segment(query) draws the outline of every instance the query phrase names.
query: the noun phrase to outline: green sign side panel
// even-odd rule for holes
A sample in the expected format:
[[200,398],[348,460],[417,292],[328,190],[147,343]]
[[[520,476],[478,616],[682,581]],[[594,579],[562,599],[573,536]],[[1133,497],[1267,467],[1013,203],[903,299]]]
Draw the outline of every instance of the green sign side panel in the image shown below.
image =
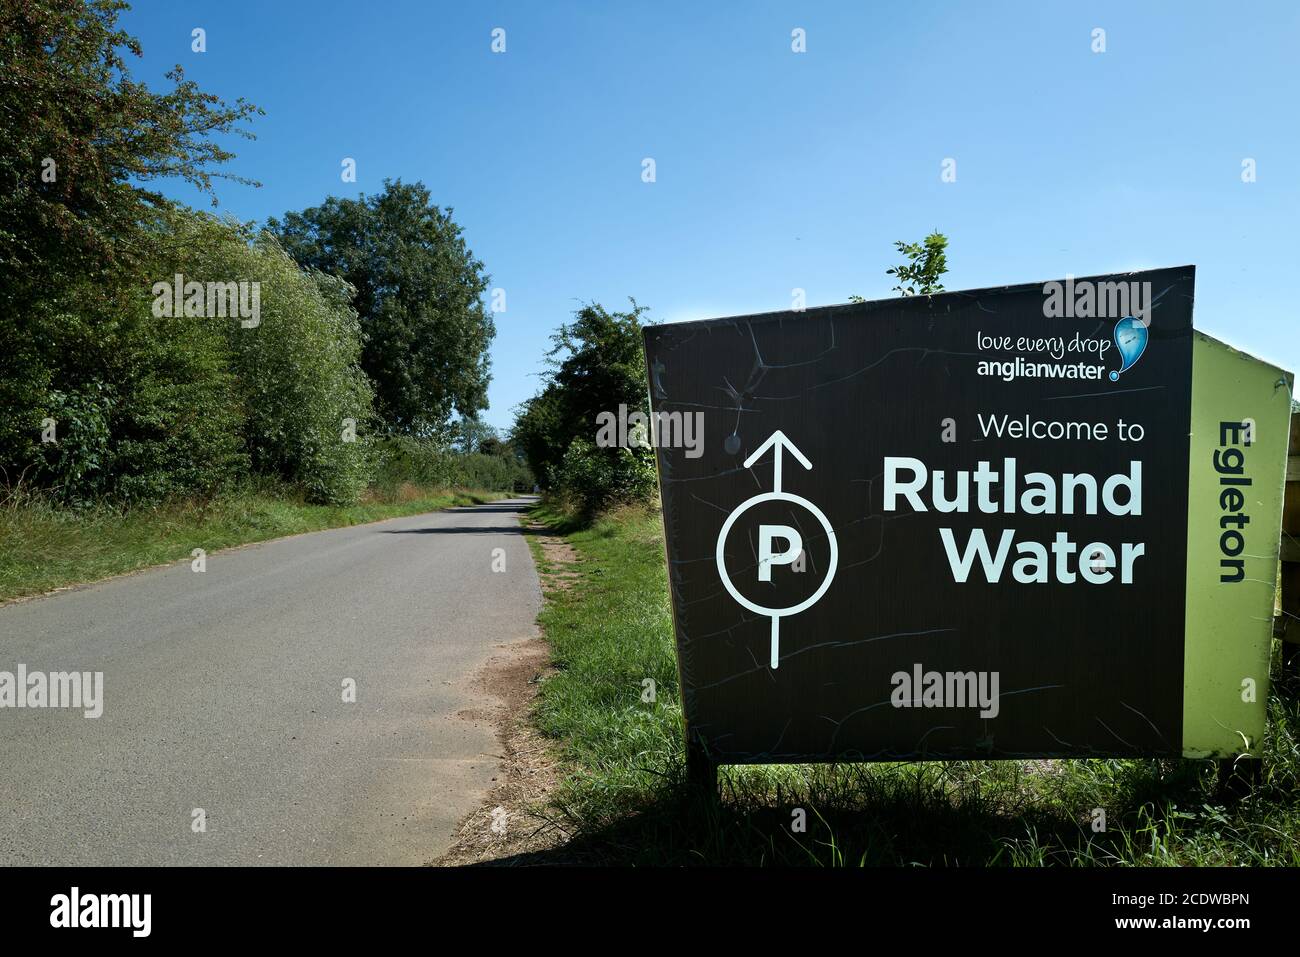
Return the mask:
[[[1189,477],[1186,612],[1184,664],[1183,752],[1186,757],[1226,757],[1258,751],[1265,730],[1274,606],[1291,398],[1291,375],[1202,334],[1194,332]],[[1236,425],[1254,420],[1253,442],[1246,446],[1247,435]],[[1245,692],[1247,678],[1254,681],[1253,701]]]

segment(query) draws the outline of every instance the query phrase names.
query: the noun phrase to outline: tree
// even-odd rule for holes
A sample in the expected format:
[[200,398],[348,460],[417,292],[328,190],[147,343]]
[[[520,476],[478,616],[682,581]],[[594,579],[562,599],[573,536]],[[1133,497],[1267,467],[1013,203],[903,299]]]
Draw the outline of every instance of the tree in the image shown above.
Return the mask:
[[516,419],[510,434],[510,442],[522,452],[538,483],[544,488],[549,488],[552,475],[572,438],[561,425],[562,415],[559,388],[550,382],[540,392],[515,408]]
[[390,431],[418,436],[444,433],[454,412],[471,419],[487,406],[486,389],[490,378],[488,350],[496,329],[481,299],[490,279],[468,248],[450,210],[432,204],[429,190],[421,183],[407,184],[386,180],[381,194],[351,199],[332,197],[320,206],[286,214],[283,223],[273,218],[266,225],[298,264],[340,277],[353,286],[364,339],[362,365],[374,388],[377,413]]
[[[935,230],[919,244],[896,241],[896,249],[908,258],[909,262],[887,269],[886,274],[895,276],[900,282],[892,289],[904,296],[920,294],[927,295],[945,290],[939,279],[947,271],[946,248],[948,241],[947,236]],[[864,296],[853,295],[849,297],[849,302],[865,302]]]
[[459,446],[461,452],[465,454],[486,451],[485,447],[490,443],[494,443],[494,448],[500,445],[501,441],[494,427],[478,418],[461,418],[454,426],[452,430],[455,444]]
[[[179,65],[167,75],[174,88],[160,94],[131,79],[127,55],[141,55],[139,41],[118,26],[123,0],[0,0],[0,305],[0,480],[43,472],[43,481],[91,495],[103,492],[125,450],[117,432],[146,396],[174,409],[216,402],[226,389],[204,332],[176,327],[161,328],[140,316],[136,293],[153,281],[153,239],[173,206],[147,184],[158,179],[181,177],[211,195],[214,178],[245,180],[213,170],[233,157],[209,138],[215,134],[252,135],[238,125],[261,110],[239,98],[232,107],[186,80]],[[169,422],[171,449],[153,457],[184,484],[199,487],[198,473],[225,474],[219,463],[233,459],[217,412],[205,423]],[[44,445],[40,431],[46,418],[59,424],[59,446]],[[152,387],[170,375],[169,391]]]
[[113,270],[138,250],[138,229],[152,207],[167,204],[160,194],[140,184],[160,178],[181,177],[211,195],[213,178],[252,182],[211,168],[234,157],[208,138],[214,133],[253,136],[237,124],[262,110],[239,98],[232,107],[186,80],[179,64],[166,75],[175,88],[160,94],[131,79],[125,54],[141,55],[140,43],[116,24],[125,0],[0,0],[0,129],[0,255],[0,307],[16,308],[21,287],[49,296],[49,284],[57,278],[94,279]]
[[621,404],[630,410],[647,411],[647,388],[641,316],[648,310],[630,299],[632,309],[625,312],[610,312],[598,304],[585,305],[574,313],[574,321],[561,326],[553,336],[548,360],[551,370],[549,381],[556,386],[561,397],[561,427],[568,436],[594,436],[596,418],[601,411],[616,411]]
[[566,459],[574,473],[581,473],[584,497],[633,488],[641,483],[650,458],[648,449],[597,448],[594,443],[599,413],[617,413],[621,404],[631,411],[649,412],[640,318],[647,310],[632,300],[632,308],[625,312],[611,312],[598,304],[585,305],[575,312],[573,322],[564,325],[554,334],[543,391],[520,406],[510,440],[522,451],[540,484],[548,489],[563,484]]

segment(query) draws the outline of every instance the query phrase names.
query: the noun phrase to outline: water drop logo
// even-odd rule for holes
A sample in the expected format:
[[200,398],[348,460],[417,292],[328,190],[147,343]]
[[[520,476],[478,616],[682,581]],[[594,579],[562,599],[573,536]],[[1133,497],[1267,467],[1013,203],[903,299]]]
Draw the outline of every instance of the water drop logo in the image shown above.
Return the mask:
[[1132,316],[1126,316],[1117,322],[1114,331],[1114,338],[1122,363],[1120,370],[1110,372],[1109,377],[1112,382],[1117,381],[1122,374],[1134,366],[1143,354],[1147,345],[1149,336],[1148,328],[1138,319]]

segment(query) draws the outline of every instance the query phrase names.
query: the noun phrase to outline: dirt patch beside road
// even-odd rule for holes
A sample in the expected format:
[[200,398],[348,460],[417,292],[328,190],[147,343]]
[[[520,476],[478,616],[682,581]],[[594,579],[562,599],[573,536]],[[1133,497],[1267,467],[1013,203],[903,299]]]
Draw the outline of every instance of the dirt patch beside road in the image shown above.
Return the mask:
[[538,565],[538,573],[542,583],[544,593],[548,594],[552,591],[563,591],[569,589],[581,575],[574,569],[582,560],[574,548],[563,537],[549,534],[546,525],[531,521],[526,526],[528,534],[534,537],[541,554],[541,561]]
[[548,740],[532,725],[531,714],[541,682],[551,668],[549,644],[540,636],[529,640],[505,645],[480,674],[477,681],[478,688],[499,702],[487,715],[477,711],[463,715],[470,720],[489,718],[497,728],[501,769],[485,802],[462,822],[450,849],[431,863],[440,866],[470,865],[554,848],[563,837],[540,811],[559,778]]
[[[530,855],[553,851],[564,842],[565,834],[547,814],[547,803],[560,778],[559,760],[553,753],[554,743],[537,729],[532,716],[542,684],[553,671],[550,643],[541,634],[529,640],[502,644],[496,654],[474,680],[474,690],[496,701],[495,707],[461,712],[465,720],[488,721],[495,727],[500,749],[500,770],[484,803],[461,822],[451,848],[431,863],[438,866],[458,866],[493,863],[526,864]],[[576,569],[583,559],[563,537],[551,533],[545,525],[525,519],[525,530],[534,545],[533,552],[545,600],[558,591],[568,590],[580,576]],[[560,863],[554,853],[547,853],[546,863]]]

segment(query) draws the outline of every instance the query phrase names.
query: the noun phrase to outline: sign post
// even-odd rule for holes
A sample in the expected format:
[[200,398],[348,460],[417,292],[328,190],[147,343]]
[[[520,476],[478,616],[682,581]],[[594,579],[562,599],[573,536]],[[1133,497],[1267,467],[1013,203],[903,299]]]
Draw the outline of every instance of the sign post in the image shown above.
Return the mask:
[[1256,756],[1264,730],[1274,593],[1292,377],[1193,330],[1193,266],[646,328],[645,337],[652,411],[657,416],[703,414],[703,455],[659,442],[657,454],[684,711],[693,768],[732,763],[1163,755],[1232,759]]

